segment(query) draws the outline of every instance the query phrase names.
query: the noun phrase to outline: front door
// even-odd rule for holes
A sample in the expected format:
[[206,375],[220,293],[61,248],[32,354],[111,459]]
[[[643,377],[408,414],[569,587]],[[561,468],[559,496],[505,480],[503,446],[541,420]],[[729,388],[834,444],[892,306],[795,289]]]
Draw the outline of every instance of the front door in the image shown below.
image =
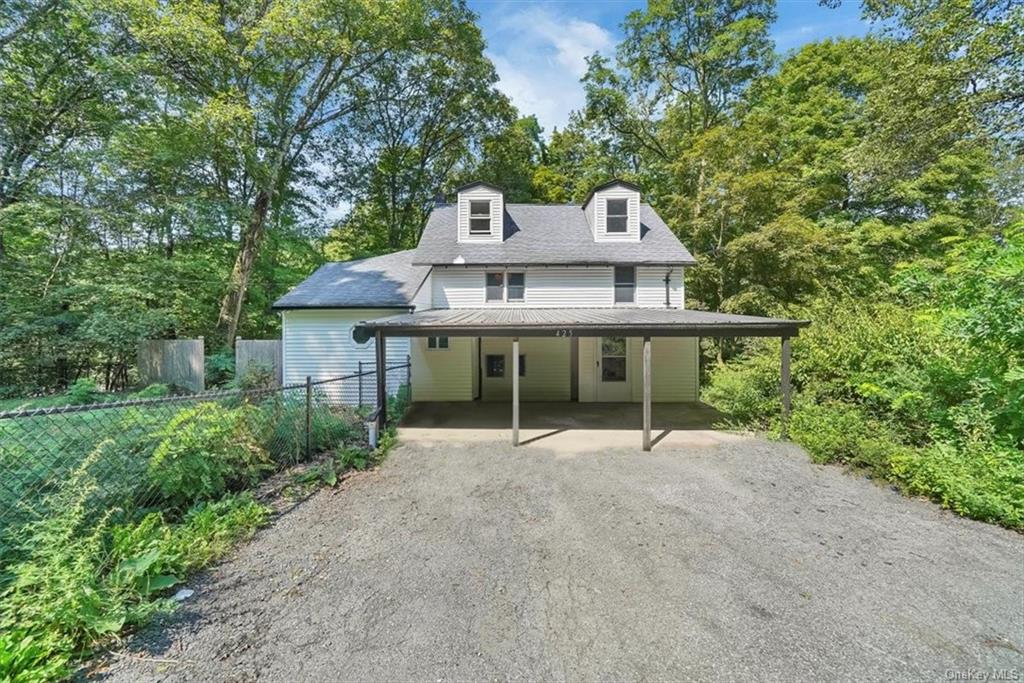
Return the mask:
[[624,337],[603,337],[597,340],[597,393],[596,400],[600,402],[626,402],[630,400],[630,384],[628,375],[629,339]]

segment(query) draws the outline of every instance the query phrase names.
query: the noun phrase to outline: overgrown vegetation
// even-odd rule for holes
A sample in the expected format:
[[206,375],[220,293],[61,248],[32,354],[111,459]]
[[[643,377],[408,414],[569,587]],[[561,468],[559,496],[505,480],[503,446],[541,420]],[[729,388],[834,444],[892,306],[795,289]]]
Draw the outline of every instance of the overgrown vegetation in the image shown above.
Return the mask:
[[[873,301],[831,295],[819,298],[791,312],[817,321],[793,342],[793,368],[796,393],[788,435],[806,448],[816,461],[840,463],[867,470],[875,476],[894,482],[911,494],[924,495],[964,515],[1024,530],[1024,281],[1024,230],[1016,227],[1000,243],[984,237],[959,241],[942,261],[912,264],[900,270],[887,294]],[[704,398],[745,425],[779,431],[778,345],[765,342],[750,350],[745,357],[715,372]]]
[[[172,593],[191,573],[224,555],[237,542],[248,537],[267,520],[271,510],[248,492],[269,473],[307,461],[305,389],[300,396],[278,391],[234,394],[217,401],[188,401],[183,404],[160,403],[0,421],[0,471],[10,486],[1,487],[0,551],[0,680],[55,680],[68,674],[74,662],[110,642],[123,628],[139,625],[152,615],[173,608]],[[332,407],[319,398],[311,409],[309,455],[318,461],[294,482],[307,493],[318,485],[334,485],[348,468],[364,469],[383,457],[388,441],[371,454],[365,442],[361,418],[349,408]],[[393,415],[400,416],[404,398],[392,398]],[[161,394],[167,389],[159,386],[138,393]]]

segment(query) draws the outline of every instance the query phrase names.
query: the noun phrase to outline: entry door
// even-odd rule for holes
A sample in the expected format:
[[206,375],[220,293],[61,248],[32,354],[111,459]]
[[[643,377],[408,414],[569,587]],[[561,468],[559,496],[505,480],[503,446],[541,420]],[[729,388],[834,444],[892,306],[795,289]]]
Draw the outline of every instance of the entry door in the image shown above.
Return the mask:
[[629,356],[630,340],[624,337],[603,337],[597,340],[597,376],[596,381],[597,393],[596,400],[600,402],[626,402],[630,400]]

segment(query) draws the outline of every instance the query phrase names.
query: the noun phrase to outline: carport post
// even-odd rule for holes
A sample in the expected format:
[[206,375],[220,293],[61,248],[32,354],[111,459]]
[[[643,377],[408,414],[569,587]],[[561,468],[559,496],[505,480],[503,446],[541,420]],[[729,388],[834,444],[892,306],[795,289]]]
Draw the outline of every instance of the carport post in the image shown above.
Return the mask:
[[512,344],[512,442],[513,446],[519,446],[519,338],[515,337]]
[[386,424],[387,393],[386,390],[386,357],[385,338],[381,331],[376,331],[375,336],[376,372],[376,393],[378,434],[383,434]]
[[652,410],[651,401],[651,337],[645,336],[643,339],[643,437],[642,442],[644,451],[651,451],[651,414]]
[[791,353],[791,342],[789,337],[782,336],[781,341],[781,375],[780,384],[782,404],[782,427],[783,435],[786,435],[788,431],[788,425],[791,409],[790,355]]

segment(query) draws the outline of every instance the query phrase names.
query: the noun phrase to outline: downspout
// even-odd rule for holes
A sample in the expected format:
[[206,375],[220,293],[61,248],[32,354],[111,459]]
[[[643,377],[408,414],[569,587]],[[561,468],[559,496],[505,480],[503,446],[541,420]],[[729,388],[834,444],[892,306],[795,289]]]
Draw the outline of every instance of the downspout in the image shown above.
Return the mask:
[[670,268],[666,272],[664,280],[665,288],[665,308],[671,308],[670,293],[671,276],[674,270]]

